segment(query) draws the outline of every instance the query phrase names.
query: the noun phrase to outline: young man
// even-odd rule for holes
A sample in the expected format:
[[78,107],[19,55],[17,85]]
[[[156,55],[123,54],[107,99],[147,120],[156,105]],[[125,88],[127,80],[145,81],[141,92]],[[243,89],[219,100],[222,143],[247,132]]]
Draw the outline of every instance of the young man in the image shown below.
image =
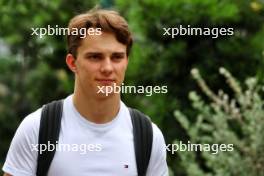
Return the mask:
[[[67,151],[56,151],[48,171],[48,176],[71,176],[75,175],[82,176],[137,176],[137,166],[134,147],[132,122],[128,107],[120,100],[120,93],[111,92],[108,96],[97,89],[100,87],[103,88],[115,85],[120,86],[124,80],[125,74],[129,60],[128,58],[132,42],[132,38],[126,21],[115,11],[103,10],[92,10],[90,12],[76,16],[70,22],[68,27],[71,31],[84,28],[90,33],[86,36],[82,34],[71,33],[67,36],[68,42],[68,53],[66,57],[66,62],[69,68],[75,75],[74,93],[63,100],[63,109],[58,144],[68,144],[72,146],[75,144],[75,151],[69,147]],[[36,175],[38,152],[31,146],[36,146],[38,142],[41,112],[41,108],[26,117],[19,126],[13,139],[3,169],[5,176],[13,175],[16,176],[30,176]],[[168,171],[166,160],[166,148],[163,136],[161,132],[156,125],[152,123],[153,134],[153,138],[151,154],[147,170],[147,176],[168,176]],[[85,145],[85,150],[80,150],[84,148],[76,148]]]

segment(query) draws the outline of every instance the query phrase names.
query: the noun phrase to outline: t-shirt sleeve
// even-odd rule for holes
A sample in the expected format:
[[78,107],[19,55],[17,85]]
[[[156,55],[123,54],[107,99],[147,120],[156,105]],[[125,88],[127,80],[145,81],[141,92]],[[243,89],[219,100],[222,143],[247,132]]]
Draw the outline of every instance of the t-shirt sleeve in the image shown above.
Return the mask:
[[40,120],[40,110],[38,110],[33,113],[29,115],[25,118],[24,119],[19,126],[12,140],[9,150],[7,154],[6,160],[2,169],[4,172],[10,174],[14,176],[32,176],[36,175],[37,155],[38,133],[39,126]]
[[158,127],[154,124],[153,125],[153,142],[151,156],[149,164],[147,171],[147,176],[168,176],[168,168],[166,160],[166,146],[164,138],[162,133]]

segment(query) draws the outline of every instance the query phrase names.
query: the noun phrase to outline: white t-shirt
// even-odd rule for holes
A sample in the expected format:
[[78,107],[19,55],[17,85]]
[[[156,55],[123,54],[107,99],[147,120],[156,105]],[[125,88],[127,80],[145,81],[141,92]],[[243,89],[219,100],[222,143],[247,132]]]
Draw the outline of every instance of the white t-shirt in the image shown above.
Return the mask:
[[[120,109],[116,117],[110,122],[103,124],[96,124],[89,121],[82,117],[73,105],[72,94],[64,100],[63,109],[63,114],[61,124],[61,129],[55,155],[49,169],[48,176],[71,176],[75,175],[82,176],[137,176],[137,170],[134,148],[132,126],[131,118],[128,109],[125,104],[121,101]],[[37,151],[38,137],[40,122],[41,108],[26,117],[19,126],[13,139],[7,155],[6,161],[3,167],[3,171],[14,176],[32,176],[36,174],[37,156]],[[162,133],[156,125],[152,123],[153,129],[153,142],[151,156],[147,172],[147,176],[168,176],[168,170],[166,160],[166,145]],[[53,146],[48,147],[51,151]],[[43,149],[47,146],[42,146]]]

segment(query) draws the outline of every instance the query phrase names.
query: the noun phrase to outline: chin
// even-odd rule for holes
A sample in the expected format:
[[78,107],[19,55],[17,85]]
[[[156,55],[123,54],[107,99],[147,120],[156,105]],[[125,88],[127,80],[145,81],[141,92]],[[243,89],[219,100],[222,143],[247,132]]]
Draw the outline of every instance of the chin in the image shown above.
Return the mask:
[[117,96],[117,94],[115,93],[107,93],[109,94],[103,93],[97,93],[97,95],[96,96],[101,99],[106,99],[111,98],[115,96]]

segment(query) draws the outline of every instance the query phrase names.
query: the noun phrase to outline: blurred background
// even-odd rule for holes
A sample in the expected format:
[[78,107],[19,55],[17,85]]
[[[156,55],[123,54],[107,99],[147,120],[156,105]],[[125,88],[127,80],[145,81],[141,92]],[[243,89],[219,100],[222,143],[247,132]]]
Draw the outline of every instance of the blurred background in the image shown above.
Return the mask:
[[[213,175],[222,176],[259,176],[264,175],[264,113],[263,106],[264,60],[264,1],[260,0],[138,0],[131,1],[113,0],[92,0],[88,1],[78,0],[0,0],[0,167],[2,168],[11,140],[19,124],[26,115],[50,101],[63,98],[72,93],[74,79],[73,75],[67,68],[65,63],[66,49],[66,41],[65,36],[46,36],[42,38],[31,35],[31,28],[52,26],[67,27],[68,22],[73,16],[90,9],[96,5],[117,10],[127,19],[135,40],[130,59],[125,85],[140,85],[147,86],[151,85],[168,86],[168,94],[155,94],[148,96],[141,94],[122,94],[123,101],[128,105],[139,109],[151,117],[163,132],[167,144],[176,144],[180,141],[205,144],[233,144],[235,149],[231,152],[218,152],[220,153],[178,151],[173,154],[168,151],[168,162],[171,176],[209,176]],[[173,39],[169,36],[164,36],[163,28],[176,27],[180,25],[190,25],[194,27],[206,27],[210,28],[219,27],[234,28],[234,35],[215,38],[208,36],[178,36]]]

